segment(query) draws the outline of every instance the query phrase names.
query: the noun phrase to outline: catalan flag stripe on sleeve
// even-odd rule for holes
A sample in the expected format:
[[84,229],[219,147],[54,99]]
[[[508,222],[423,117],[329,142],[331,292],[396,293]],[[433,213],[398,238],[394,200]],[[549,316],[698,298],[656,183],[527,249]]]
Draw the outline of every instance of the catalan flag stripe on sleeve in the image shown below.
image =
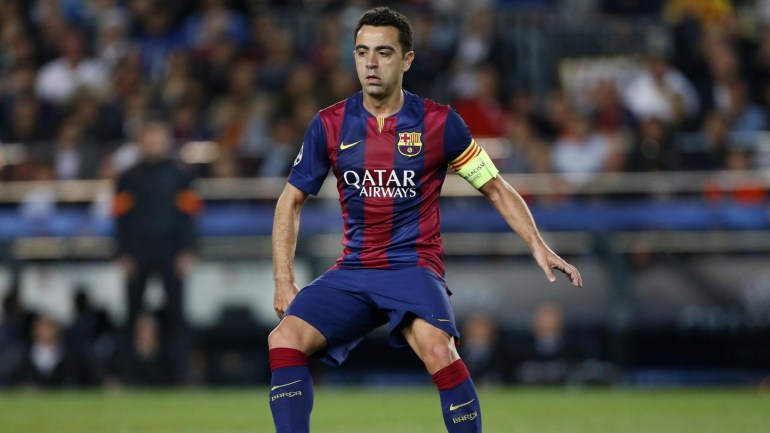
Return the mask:
[[481,147],[476,144],[475,140],[472,140],[471,143],[465,151],[459,156],[455,160],[451,161],[449,165],[454,171],[458,171],[466,164],[471,161],[479,155],[482,151]]

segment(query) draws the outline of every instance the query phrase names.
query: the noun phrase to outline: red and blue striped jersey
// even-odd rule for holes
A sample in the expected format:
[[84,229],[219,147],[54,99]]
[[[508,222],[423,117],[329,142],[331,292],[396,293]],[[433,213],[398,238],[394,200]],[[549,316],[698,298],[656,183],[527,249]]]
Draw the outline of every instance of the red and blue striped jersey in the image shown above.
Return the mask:
[[400,269],[417,266],[431,269],[439,275],[444,276],[443,247],[440,232],[439,196],[448,165],[457,170],[479,151],[466,125],[453,109],[404,91],[404,104],[398,113],[385,118],[374,117],[364,108],[362,92],[321,111],[310,122],[301,148],[288,179],[289,183],[308,194],[317,194],[331,167],[336,178],[343,219],[343,252],[334,267],[348,269]]

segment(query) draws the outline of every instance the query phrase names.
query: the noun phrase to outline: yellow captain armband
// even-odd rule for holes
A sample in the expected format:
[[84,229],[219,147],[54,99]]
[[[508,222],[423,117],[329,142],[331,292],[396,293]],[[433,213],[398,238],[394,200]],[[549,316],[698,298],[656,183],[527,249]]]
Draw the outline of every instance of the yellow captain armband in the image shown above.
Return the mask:
[[451,168],[472,185],[474,188],[479,189],[485,184],[497,176],[500,172],[496,167],[486,151],[477,145],[474,140],[471,144],[462,154],[449,164]]

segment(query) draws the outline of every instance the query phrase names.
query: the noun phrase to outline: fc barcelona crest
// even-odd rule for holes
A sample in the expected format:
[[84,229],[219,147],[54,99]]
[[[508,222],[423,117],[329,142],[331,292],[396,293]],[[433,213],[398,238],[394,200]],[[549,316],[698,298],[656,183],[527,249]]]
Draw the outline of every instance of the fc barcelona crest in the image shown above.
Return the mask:
[[403,132],[398,135],[399,140],[397,146],[399,153],[407,157],[413,157],[419,155],[422,149],[421,136],[422,133],[414,132]]

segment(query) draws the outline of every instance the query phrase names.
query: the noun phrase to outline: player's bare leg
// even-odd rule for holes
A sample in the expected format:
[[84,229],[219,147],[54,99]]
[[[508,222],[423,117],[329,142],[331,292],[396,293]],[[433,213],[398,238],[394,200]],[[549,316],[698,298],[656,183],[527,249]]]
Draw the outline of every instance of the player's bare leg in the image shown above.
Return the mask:
[[269,349],[282,348],[289,348],[299,350],[308,356],[326,345],[326,341],[322,334],[311,325],[303,320],[295,316],[290,315],[283,318],[276,328],[271,332],[268,338]]
[[425,365],[428,372],[432,375],[456,361],[460,359],[454,343],[454,339],[442,330],[421,319],[417,318],[402,330],[406,340]]
[[418,318],[403,329],[404,336],[409,344],[425,365],[439,391],[443,415],[448,433],[477,433],[482,431],[481,414],[478,396],[468,371],[456,350],[453,337],[423,320]]
[[286,316],[271,333],[268,338],[270,364],[272,373],[270,397],[270,405],[277,433],[304,433],[309,432],[310,419],[313,403],[313,386],[308,364],[308,356],[322,347],[326,344],[325,339],[319,331],[303,320],[295,316]]

